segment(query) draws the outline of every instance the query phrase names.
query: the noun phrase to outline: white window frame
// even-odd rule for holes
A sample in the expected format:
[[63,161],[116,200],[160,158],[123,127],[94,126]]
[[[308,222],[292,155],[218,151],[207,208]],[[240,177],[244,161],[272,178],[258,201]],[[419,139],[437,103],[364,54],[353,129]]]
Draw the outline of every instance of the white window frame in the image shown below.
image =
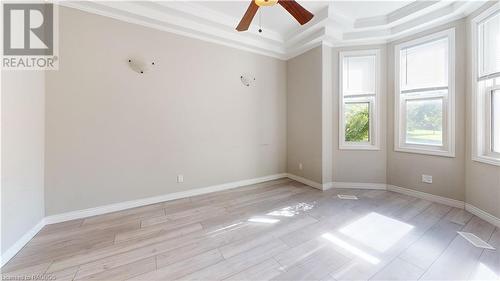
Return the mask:
[[[380,150],[380,114],[379,110],[380,102],[380,49],[371,49],[367,50],[343,51],[339,53],[339,150]],[[375,90],[373,93],[354,94],[350,95],[348,99],[354,103],[369,103],[369,110],[370,114],[369,123],[369,142],[349,142],[345,141],[345,109],[344,107],[347,99],[344,99],[343,82],[343,70],[344,58],[353,57],[362,57],[365,56],[375,56],[375,72],[374,76]]]
[[[395,66],[394,76],[395,84],[395,101],[394,106],[395,110],[394,127],[394,150],[400,152],[405,152],[448,157],[455,157],[455,28],[446,30],[396,45],[394,50]],[[424,44],[429,42],[438,40],[444,38],[448,39],[448,87],[424,88],[416,90],[406,91],[405,95],[401,95],[400,78],[400,51],[403,49]],[[406,142],[406,111],[405,109],[406,101],[413,99],[443,99],[443,146],[412,144]],[[410,92],[421,92],[426,90],[430,91],[442,89],[447,89],[449,94],[434,94],[425,96],[419,95],[412,96]]]
[[481,93],[479,90],[479,82],[483,80],[494,79],[500,79],[500,73],[484,74],[480,69],[480,61],[483,55],[479,46],[479,33],[478,35],[479,26],[482,22],[500,13],[500,4],[497,3],[474,18],[471,22],[471,29],[472,33],[471,48],[472,52],[471,61],[472,68],[471,75],[472,96],[471,98],[472,128],[471,132],[472,146],[472,160],[493,165],[500,166],[500,153],[492,151],[492,117],[491,104],[493,92],[500,90],[500,83],[490,87],[485,88]]
[[500,95],[500,84],[495,86],[487,88],[485,95],[485,116],[487,116],[490,118],[486,118],[485,138],[485,147],[486,149],[485,154],[490,157],[500,160],[500,153],[493,150],[493,138],[494,140],[493,131],[493,122],[494,124],[492,107],[493,95],[495,92],[499,92],[496,94]]

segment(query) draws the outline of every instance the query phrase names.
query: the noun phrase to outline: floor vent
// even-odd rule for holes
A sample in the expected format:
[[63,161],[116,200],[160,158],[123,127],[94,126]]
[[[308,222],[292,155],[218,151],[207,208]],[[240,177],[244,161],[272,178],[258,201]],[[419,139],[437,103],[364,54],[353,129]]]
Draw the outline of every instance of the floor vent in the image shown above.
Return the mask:
[[338,194],[338,196],[337,194],[338,198],[346,200],[358,200],[358,197],[354,195],[346,195]]
[[484,241],[482,239],[471,233],[466,232],[462,232],[458,231],[457,233],[463,237],[465,239],[475,246],[475,247],[488,249],[495,250],[495,248],[491,246],[491,245]]

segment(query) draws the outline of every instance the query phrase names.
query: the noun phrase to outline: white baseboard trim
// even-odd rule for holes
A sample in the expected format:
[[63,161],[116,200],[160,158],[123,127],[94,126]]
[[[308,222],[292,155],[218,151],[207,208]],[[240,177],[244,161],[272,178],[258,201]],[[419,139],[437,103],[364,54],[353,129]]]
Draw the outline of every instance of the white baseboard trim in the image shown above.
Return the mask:
[[309,186],[320,190],[324,190],[323,185],[323,184],[307,179],[303,177],[298,176],[293,174],[288,173],[287,176],[287,177],[291,179]]
[[500,228],[500,218],[496,217],[485,211],[476,207],[475,206],[468,203],[465,203],[465,210],[488,222],[497,227]]
[[287,177],[291,179],[302,183],[317,189],[323,190],[327,190],[333,188],[342,188],[363,189],[367,189],[386,190],[388,185],[380,183],[367,183],[345,182],[328,182],[322,184],[293,174],[287,173]]
[[333,182],[332,185],[333,188],[357,189],[368,189],[381,190],[385,190],[387,189],[387,185],[382,183],[367,183],[347,182]]
[[366,189],[387,190],[387,184],[375,183],[366,183],[344,182],[328,182],[323,184],[301,177],[293,174],[287,173],[287,177],[291,179],[302,183],[317,189],[323,190],[327,190],[333,188],[343,188],[362,189]]
[[141,199],[117,203],[81,210],[48,216],[45,219],[46,224],[52,224],[77,219],[89,217],[128,209],[168,201],[205,194],[214,192],[221,191],[264,182],[288,177],[286,173],[281,173],[262,177],[244,180],[190,190]]
[[11,259],[30,241],[45,225],[45,220],[42,218],[39,222],[19,239],[8,249],[0,256],[0,267],[2,267]]
[[334,188],[333,182],[330,182],[322,184],[322,189],[323,191],[328,190],[332,188]]
[[407,195],[423,199],[434,202],[439,203],[453,207],[464,209],[466,204],[462,201],[457,200],[444,197],[410,189],[392,185],[387,185],[387,190]]

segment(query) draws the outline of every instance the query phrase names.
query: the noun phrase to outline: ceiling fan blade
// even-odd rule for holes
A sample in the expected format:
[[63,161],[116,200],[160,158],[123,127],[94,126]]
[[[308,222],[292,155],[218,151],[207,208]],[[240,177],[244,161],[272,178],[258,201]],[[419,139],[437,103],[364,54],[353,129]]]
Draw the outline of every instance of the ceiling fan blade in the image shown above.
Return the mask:
[[307,10],[298,3],[293,0],[279,0],[278,3],[285,9],[302,25],[303,25],[308,22],[312,19],[314,15]]
[[255,0],[251,0],[251,2],[244,15],[240,22],[236,28],[237,31],[244,31],[248,30],[249,27],[259,7],[254,1]]

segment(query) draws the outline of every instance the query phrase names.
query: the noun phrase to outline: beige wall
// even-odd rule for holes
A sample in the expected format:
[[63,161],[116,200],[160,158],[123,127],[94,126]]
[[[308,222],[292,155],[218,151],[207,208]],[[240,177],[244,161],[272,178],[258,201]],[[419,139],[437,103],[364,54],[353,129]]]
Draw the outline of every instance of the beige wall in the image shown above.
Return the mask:
[[[287,171],[292,174],[320,183],[323,181],[322,170],[322,59],[322,47],[317,47],[292,59],[287,62]],[[303,169],[299,170],[299,163],[302,163]]]
[[467,132],[466,137],[467,141],[466,158],[466,177],[465,192],[466,202],[475,206],[499,218],[500,218],[500,167],[471,160],[472,150],[472,137],[471,124],[472,118],[471,111],[472,102],[471,104],[472,86],[471,73],[472,57],[471,46],[472,42],[471,27],[471,20],[476,16],[494,4],[493,2],[485,5],[468,17],[466,21],[467,33],[467,63],[468,63],[466,79],[466,94]]
[[[46,126],[46,211],[49,215],[213,185],[286,172],[286,62],[275,59],[139,26],[67,8],[60,8],[60,71],[47,73]],[[141,75],[132,71],[126,62],[129,57],[154,60],[157,66],[148,73]],[[239,79],[242,73],[255,74],[256,84],[250,87],[243,86]],[[176,174],[184,174],[184,184],[176,183]]]
[[333,149],[333,143],[334,133],[332,123],[334,121],[333,100],[333,88],[334,84],[332,79],[333,71],[332,48],[328,46],[324,45],[321,47],[322,51],[322,128],[322,183],[328,183],[333,182],[333,164],[334,160]]
[[[499,217],[500,175],[498,167],[470,161],[470,151],[465,153],[465,138],[471,135],[465,131],[465,108],[466,84],[466,21],[461,20],[384,45],[339,48],[317,47],[286,62],[66,8],[60,8],[60,70],[48,73],[46,79],[45,211],[49,215],[239,180],[287,172],[321,183],[350,182],[386,183],[468,202]],[[394,45],[452,27],[456,27],[456,158],[394,152],[394,122]],[[381,151],[342,151],[338,149],[338,54],[340,50],[369,49],[381,49],[382,74],[381,109]],[[155,60],[158,66],[142,76],[130,70],[126,62],[129,57]],[[238,79],[242,73],[254,74],[257,80],[253,87],[243,87]],[[434,184],[421,183],[421,174],[433,175]],[[43,80],[36,75],[27,79],[38,79],[27,92],[34,91]],[[185,183],[176,183],[176,174],[184,174]],[[2,242],[14,239],[2,233]],[[43,164],[29,173],[43,171]],[[2,177],[2,196],[6,185]],[[30,126],[44,126],[40,121]],[[12,82],[15,76],[4,76]],[[332,139],[333,147],[325,146]],[[40,106],[38,102],[29,106]]]
[[[336,48],[332,48],[332,56],[333,66],[332,70],[333,90],[333,121],[332,125],[334,134],[333,141],[333,177],[335,182],[375,183],[386,183],[387,150],[386,147],[386,126],[387,98],[386,75],[386,45],[375,45],[373,46],[359,46]],[[372,150],[368,151],[358,150],[339,150],[339,98],[341,93],[339,89],[339,53],[342,51],[365,50],[370,50],[375,49],[380,50],[380,104],[377,105],[380,113],[380,132],[379,136],[380,150]]]
[[[387,141],[388,152],[387,183],[393,185],[463,201],[465,197],[465,103],[465,47],[466,43],[465,22],[463,19],[399,40],[388,44],[388,58],[387,62],[388,74],[387,84],[388,92],[388,118],[387,126],[388,130]],[[417,38],[440,31],[444,30],[455,27],[455,46],[456,56],[455,76],[456,122],[455,131],[456,149],[454,158],[399,152],[394,151],[394,46],[399,43]],[[433,184],[428,184],[421,182],[421,174],[433,175]]]
[[2,71],[1,76],[1,153],[1,242],[0,246],[2,255],[19,239],[41,221],[44,216],[44,188],[43,184],[44,148],[44,72],[38,71]]

